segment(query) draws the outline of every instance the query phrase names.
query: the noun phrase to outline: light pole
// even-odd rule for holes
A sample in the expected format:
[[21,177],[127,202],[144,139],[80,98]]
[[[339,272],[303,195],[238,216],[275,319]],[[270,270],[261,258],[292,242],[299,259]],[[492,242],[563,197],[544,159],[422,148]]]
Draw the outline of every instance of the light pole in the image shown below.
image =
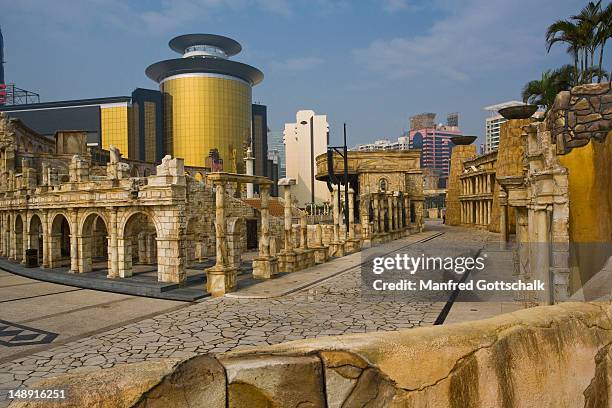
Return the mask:
[[[311,192],[311,211],[314,215],[315,193],[314,185],[315,180],[314,173],[314,114],[310,118],[310,158]],[[304,120],[300,122],[303,126],[309,123]]]

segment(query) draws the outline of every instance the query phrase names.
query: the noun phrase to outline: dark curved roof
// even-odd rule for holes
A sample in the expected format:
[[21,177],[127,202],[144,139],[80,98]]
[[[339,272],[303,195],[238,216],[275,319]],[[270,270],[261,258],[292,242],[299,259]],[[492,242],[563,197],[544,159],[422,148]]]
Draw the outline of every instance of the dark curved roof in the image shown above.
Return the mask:
[[224,36],[212,34],[186,34],[184,35],[178,36],[169,41],[169,45],[171,49],[179,53],[183,54],[186,48],[193,45],[211,45],[219,48],[225,51],[228,56],[231,56],[239,53],[242,49],[241,45],[236,41],[230,38]]
[[165,60],[153,64],[148,67],[145,72],[149,78],[159,83],[164,79],[170,76],[181,74],[194,73],[212,73],[223,74],[236,77],[255,85],[262,81],[264,76],[262,72],[256,68],[249,65],[234,61],[222,59],[210,58],[180,58],[178,59]]

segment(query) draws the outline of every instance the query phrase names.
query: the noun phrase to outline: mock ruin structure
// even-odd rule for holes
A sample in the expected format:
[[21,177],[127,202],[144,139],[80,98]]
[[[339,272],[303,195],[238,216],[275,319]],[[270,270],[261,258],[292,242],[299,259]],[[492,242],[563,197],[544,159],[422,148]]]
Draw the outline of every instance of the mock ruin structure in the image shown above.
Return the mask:
[[447,203],[447,222],[451,225],[483,228],[500,233],[500,244],[503,249],[510,248],[516,252],[515,275],[524,280],[542,280],[547,290],[538,295],[517,293],[520,300],[538,303],[552,303],[569,299],[596,300],[610,291],[610,268],[612,257],[612,183],[609,170],[612,166],[612,91],[609,83],[581,85],[558,94],[553,105],[542,121],[531,117],[513,117],[501,125],[499,149],[478,157],[473,145],[460,145],[453,148]]

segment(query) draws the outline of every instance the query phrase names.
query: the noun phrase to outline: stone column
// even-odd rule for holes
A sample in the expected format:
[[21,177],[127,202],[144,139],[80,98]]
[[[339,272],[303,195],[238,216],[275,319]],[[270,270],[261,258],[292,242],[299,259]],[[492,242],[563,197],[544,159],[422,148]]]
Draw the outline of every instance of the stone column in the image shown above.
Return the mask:
[[338,195],[340,192],[338,186],[333,186],[331,194],[331,199],[333,214],[333,241],[338,243],[339,239],[339,219],[340,215],[338,205]]
[[260,190],[261,204],[260,208],[261,222],[261,229],[259,245],[259,255],[253,262],[253,277],[257,279],[267,279],[275,277],[278,273],[278,258],[272,256],[270,248],[269,212],[268,208],[270,191],[270,185],[264,184],[260,184]]
[[392,193],[387,193],[387,215],[388,213],[387,225],[389,232],[393,232],[393,218],[394,218],[393,214],[394,210],[393,203],[393,197]]
[[324,263],[328,260],[329,256],[328,248],[323,245],[322,236],[322,229],[320,224],[315,225],[315,236],[313,250],[314,248],[315,259],[315,263],[318,264]]
[[508,208],[506,204],[502,204],[504,205],[500,205],[500,249],[506,249],[507,244],[508,240],[508,230],[507,226]]
[[225,200],[225,181],[219,180],[214,182],[215,190],[215,203],[216,207],[215,220],[216,256],[216,264],[211,268],[207,269],[207,290],[213,297],[222,296],[228,292],[234,291],[236,287],[236,282],[237,268],[229,265],[226,237]]
[[538,292],[539,302],[546,304],[553,304],[553,282],[551,278],[550,267],[551,262],[550,257],[550,246],[549,215],[545,207],[544,207],[535,209],[533,217],[534,224],[533,229],[535,236],[535,241],[532,245],[532,255],[530,264],[532,270],[533,278],[544,282],[545,291]]
[[[245,159],[246,165],[246,174],[252,176],[254,175],[254,162],[255,160],[252,154],[252,150],[251,147],[248,147]],[[247,198],[253,198],[254,194],[254,187],[253,183],[247,183],[246,187],[247,191]]]
[[48,268],[50,264],[49,235],[50,237],[48,222],[49,217],[48,214],[48,210],[43,210],[41,220],[41,224],[43,244],[42,265],[43,268]]
[[70,273],[78,273],[79,269],[78,254],[78,234],[76,230],[78,227],[78,222],[79,220],[78,213],[76,210],[71,214],[69,214],[70,230]]
[[111,207],[107,209],[109,215],[108,238],[108,267],[107,278],[119,278],[118,242],[118,207]]
[[22,216],[23,222],[23,234],[22,243],[23,245],[21,261],[22,264],[26,264],[27,260],[26,254],[26,250],[30,248],[30,235],[29,231],[28,212],[24,211]]
[[410,200],[408,194],[405,193],[403,197],[404,201],[404,207],[403,207],[405,223],[405,236],[409,235],[410,231],[409,232],[410,222]]
[[378,197],[377,193],[372,193],[374,194],[371,194],[372,201],[373,217],[373,224],[372,229],[373,227],[373,235],[377,234],[379,231],[379,214],[378,201]]
[[291,186],[296,184],[295,179],[284,178],[279,180],[278,185],[284,188],[283,195],[284,193],[284,249],[278,254],[279,262],[279,270],[285,272],[296,272],[297,256],[293,246],[292,237],[292,222],[291,199]]
[[348,233],[349,239],[355,239],[355,228],[354,205],[354,190],[351,188],[349,188],[348,193],[348,200],[349,198],[348,207],[349,215],[348,213],[349,225],[349,229]]
[[91,236],[84,236],[81,235],[77,236],[78,256],[78,272],[81,273],[92,272],[92,244],[93,240]]

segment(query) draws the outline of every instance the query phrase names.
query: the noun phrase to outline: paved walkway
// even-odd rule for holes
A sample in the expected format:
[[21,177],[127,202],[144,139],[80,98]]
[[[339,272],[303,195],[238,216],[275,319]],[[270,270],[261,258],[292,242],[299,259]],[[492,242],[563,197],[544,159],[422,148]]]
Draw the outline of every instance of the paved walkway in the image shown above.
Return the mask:
[[[360,256],[354,256],[354,267],[321,282],[283,296],[260,299],[228,297],[209,299],[175,311],[162,314],[53,348],[18,358],[0,365],[0,390],[11,389],[37,381],[40,377],[49,377],[70,371],[84,371],[110,367],[116,364],[159,359],[167,357],[184,358],[207,352],[222,352],[245,346],[265,345],[306,338],[362,332],[396,330],[433,324],[447,302],[399,301],[361,296]],[[419,249],[442,250],[448,246],[466,245],[478,250],[484,245],[488,233],[438,225],[429,228],[445,233],[420,245]],[[376,247],[373,251],[382,254],[392,251],[404,251],[406,246],[415,240],[416,235],[406,240],[400,240]]]

